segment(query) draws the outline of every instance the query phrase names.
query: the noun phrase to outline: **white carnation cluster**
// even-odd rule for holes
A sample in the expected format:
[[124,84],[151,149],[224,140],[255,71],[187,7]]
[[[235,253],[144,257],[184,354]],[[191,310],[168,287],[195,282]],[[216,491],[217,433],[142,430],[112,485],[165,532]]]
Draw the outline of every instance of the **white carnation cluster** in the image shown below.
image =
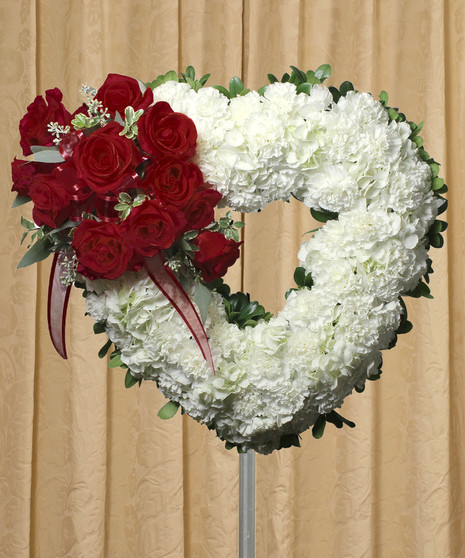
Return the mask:
[[154,90],[155,101],[162,100],[194,119],[198,132],[197,160],[206,180],[224,194],[227,205],[245,212],[257,211],[271,201],[287,199],[292,193],[310,207],[339,213],[338,219],[330,221],[299,249],[300,264],[313,275],[314,285],[291,293],[283,310],[270,321],[242,329],[228,322],[220,295],[213,293],[205,328],[210,343],[216,372],[213,376],[184,322],[145,273],[127,274],[116,281],[87,281],[87,309],[96,321],[106,322],[106,333],[121,351],[121,358],[136,378],[154,379],[165,396],[179,403],[187,414],[213,428],[223,440],[266,454],[280,447],[282,435],[300,433],[313,424],[318,416],[338,407],[355,386],[362,387],[367,378],[377,374],[381,361],[380,350],[387,348],[400,324],[402,310],[398,295],[414,288],[426,270],[427,254],[423,238],[437,215],[437,205],[431,191],[431,171],[409,139],[410,130],[407,124],[389,122],[385,109],[368,94],[350,92],[331,108],[331,95],[325,87],[314,86],[309,95],[297,93],[293,84],[270,84],[262,98],[254,91],[230,101],[215,89],[205,87],[196,93],[188,85],[170,81]]
[[295,85],[287,83],[276,83],[269,86],[262,98],[255,90],[230,100],[213,88],[202,88],[197,93],[186,84],[171,81],[154,89],[154,101],[168,101],[174,110],[187,114],[195,123],[198,131],[197,162],[207,182],[216,188],[224,196],[223,204],[239,211],[254,212],[262,209],[269,203],[276,200],[288,200],[292,192],[304,186],[308,171],[319,166],[319,154],[323,142],[325,113],[333,98],[326,88],[314,87],[309,95],[297,94]]

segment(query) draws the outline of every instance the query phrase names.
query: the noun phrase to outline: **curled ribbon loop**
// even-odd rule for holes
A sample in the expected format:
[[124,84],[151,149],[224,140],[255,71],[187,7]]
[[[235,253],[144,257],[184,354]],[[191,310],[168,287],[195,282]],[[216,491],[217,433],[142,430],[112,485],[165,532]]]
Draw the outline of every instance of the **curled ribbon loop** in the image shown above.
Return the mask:
[[144,262],[144,266],[153,282],[170,302],[179,314],[190,330],[201,351],[203,356],[210,366],[215,375],[215,370],[209,343],[206,333],[201,320],[190,299],[174,274],[164,263],[161,257],[158,255],[151,258],[145,258]]
[[71,286],[66,287],[62,283],[60,279],[62,271],[62,261],[66,254],[55,252],[49,282],[48,297],[47,314],[49,331],[52,342],[56,350],[62,358],[67,359],[66,345],[65,340],[65,331],[66,317]]

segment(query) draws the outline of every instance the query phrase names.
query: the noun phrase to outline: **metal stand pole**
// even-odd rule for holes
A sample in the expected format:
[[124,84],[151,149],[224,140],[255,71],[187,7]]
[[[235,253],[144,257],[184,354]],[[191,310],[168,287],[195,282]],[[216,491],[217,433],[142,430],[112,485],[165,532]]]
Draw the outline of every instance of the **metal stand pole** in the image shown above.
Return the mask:
[[255,558],[255,453],[251,451],[246,453],[240,454],[239,473],[239,558]]

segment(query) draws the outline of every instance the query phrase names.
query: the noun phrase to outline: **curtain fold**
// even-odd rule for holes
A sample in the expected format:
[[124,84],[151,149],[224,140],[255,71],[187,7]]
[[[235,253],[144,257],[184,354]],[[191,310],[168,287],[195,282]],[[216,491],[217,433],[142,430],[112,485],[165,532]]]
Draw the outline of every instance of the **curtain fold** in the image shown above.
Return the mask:
[[[441,171],[450,189],[445,248],[432,251],[434,270],[430,286],[435,300],[407,300],[409,317],[415,328],[385,355],[382,379],[347,399],[340,413],[357,423],[355,430],[328,428],[322,440],[314,440],[310,431],[302,434],[301,446],[257,457],[257,558],[354,557],[457,558],[465,554],[465,446],[465,379],[462,369],[465,356],[464,244],[465,124],[465,5],[462,0],[388,1],[376,0],[177,0],[102,0],[98,1],[0,0],[0,59],[2,63],[0,117],[3,127],[0,156],[2,233],[0,242],[2,288],[0,338],[0,558],[46,557],[227,558],[238,555],[238,454],[227,451],[213,433],[184,415],[163,422],[156,414],[165,401],[151,382],[125,390],[123,370],[108,368],[96,355],[106,339],[92,333],[92,320],[85,316],[85,302],[76,288],[71,296],[67,330],[68,360],[62,361],[47,338],[46,297],[50,261],[16,271],[25,247],[20,245],[20,215],[31,218],[28,204],[12,211],[10,163],[19,153],[18,122],[35,95],[59,86],[71,111],[80,106],[79,88],[82,82],[98,86],[111,71],[150,81],[159,74],[193,65],[198,75],[211,74],[208,85],[226,84],[238,74],[251,89],[265,85],[267,72],[281,76],[292,64],[306,70],[329,62],[333,69],[331,85],[350,79],[358,90],[389,93],[390,105],[399,107],[412,120],[426,123],[422,135],[427,151],[443,164]],[[284,294],[291,285],[302,235],[316,226],[306,207],[296,202],[272,204],[259,214],[246,214],[242,260],[227,276],[233,291],[243,289],[274,314],[285,305]]]

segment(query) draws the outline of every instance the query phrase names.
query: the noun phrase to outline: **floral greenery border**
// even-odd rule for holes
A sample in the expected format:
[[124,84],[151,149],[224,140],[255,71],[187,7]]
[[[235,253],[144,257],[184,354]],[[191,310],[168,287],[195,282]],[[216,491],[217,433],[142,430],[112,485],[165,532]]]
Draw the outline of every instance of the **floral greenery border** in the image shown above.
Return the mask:
[[[239,328],[249,326],[253,327],[261,320],[268,320],[273,316],[256,301],[251,301],[248,293],[239,292],[231,294],[229,287],[221,278],[207,285],[208,289],[217,291],[223,298],[226,313],[229,323],[236,323]],[[405,122],[410,126],[411,132],[409,138],[417,147],[420,158],[429,165],[431,171],[433,195],[441,202],[438,211],[438,216],[446,211],[449,202],[442,196],[448,189],[443,178],[439,177],[440,164],[432,158],[424,148],[420,133],[423,127],[423,121],[418,124],[409,120],[399,109],[388,105],[388,94],[382,90],[378,99],[387,112],[389,121]],[[280,80],[274,74],[266,74],[270,84],[277,82],[295,84],[298,93],[308,94],[314,85],[323,83],[331,76],[331,65],[323,64],[315,70],[303,71],[291,65],[291,73],[284,73]],[[388,349],[393,348],[397,344],[398,335],[408,333],[414,327],[408,319],[407,309],[402,296],[433,298],[429,289],[430,274],[433,273],[432,260],[428,258],[426,272],[415,288],[399,297],[399,301],[403,309],[400,324]],[[188,66],[180,77],[173,69],[144,85],[153,89],[169,81],[177,81],[187,83],[195,92],[205,85],[211,74],[206,74],[197,80],[193,66]],[[329,413],[319,415],[312,429],[313,436],[317,439],[322,438],[327,422],[341,429],[344,424],[351,428],[355,427],[354,423],[346,419],[333,410]],[[441,248],[444,243],[443,234],[448,225],[446,221],[436,219],[426,234],[426,248]],[[212,86],[229,99],[249,93],[250,89],[246,88],[238,76],[231,78],[228,88],[218,85]],[[128,368],[122,361],[120,350],[116,346],[110,355],[109,368],[120,367],[127,370],[125,378],[125,387],[129,388],[142,382],[132,376]],[[294,280],[297,287],[289,289],[286,293],[286,298],[291,291],[305,288],[311,289],[313,282],[310,273],[306,273],[304,268],[298,266],[294,272]],[[344,81],[338,88],[333,86],[328,87],[335,104],[350,91],[356,91],[351,81]],[[339,214],[321,209],[316,210],[312,208],[310,211],[313,218],[322,224],[337,218]],[[158,416],[163,419],[171,418],[177,411],[180,405],[169,400],[158,412]],[[300,447],[300,434],[286,434],[281,437],[279,449],[294,446]],[[109,339],[97,354],[101,358],[105,358],[112,344]],[[94,324],[94,333],[105,333],[105,322]],[[226,441],[225,446],[228,450],[235,447],[239,453],[243,452],[241,445]],[[367,378],[375,381],[381,377],[382,360],[376,374]],[[88,295],[84,285],[76,282],[75,286],[84,289],[83,296]],[[257,91],[262,97],[266,89],[266,84]],[[361,388],[354,387],[357,392],[364,392],[365,386]]]

